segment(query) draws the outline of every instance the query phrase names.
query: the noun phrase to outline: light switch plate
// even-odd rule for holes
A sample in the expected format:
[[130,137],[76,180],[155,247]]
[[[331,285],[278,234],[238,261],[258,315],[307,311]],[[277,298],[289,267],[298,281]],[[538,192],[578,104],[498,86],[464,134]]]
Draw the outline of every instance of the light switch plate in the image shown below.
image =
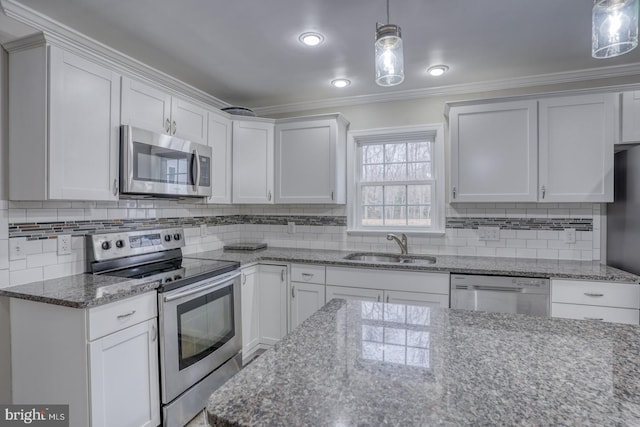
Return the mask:
[[287,225],[287,233],[290,234],[295,234],[296,230],[296,226],[295,222],[288,222]]
[[26,259],[26,251],[25,249],[26,239],[22,238],[13,238],[9,240],[9,260],[14,261]]
[[201,224],[200,227],[200,235],[202,236],[206,236],[207,234],[207,225],[205,224]]
[[500,241],[500,227],[478,227],[478,237],[480,241]]
[[57,254],[60,255],[69,255],[72,253],[71,242],[71,235],[66,234],[68,235],[58,235],[57,238]]
[[571,244],[576,243],[576,230],[572,228],[569,228],[564,230],[564,237],[565,243]]

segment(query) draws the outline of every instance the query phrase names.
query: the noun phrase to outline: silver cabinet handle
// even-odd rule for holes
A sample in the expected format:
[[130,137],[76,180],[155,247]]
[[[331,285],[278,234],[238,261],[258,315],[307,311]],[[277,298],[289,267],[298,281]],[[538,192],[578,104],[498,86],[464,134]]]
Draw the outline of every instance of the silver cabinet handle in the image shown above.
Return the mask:
[[177,126],[175,121],[172,122],[173,129],[171,134],[174,135],[176,134]]
[[269,189],[267,196],[267,200],[270,201],[271,201],[272,195],[271,191]]
[[584,294],[585,296],[594,297],[602,297],[605,295],[601,293],[591,293],[585,292]]
[[123,314],[117,316],[117,318],[121,320],[131,316],[134,314],[135,314],[136,310],[131,310],[130,312]]
[[165,124],[165,130],[167,134],[170,134],[171,132],[171,123],[169,118],[167,118]]
[[311,280],[313,278],[314,274],[308,273],[302,273],[303,278],[308,281],[309,280]]
[[283,268],[281,271],[281,282],[284,282],[285,280],[285,271]]
[[381,300],[381,298],[379,294],[377,297],[377,302],[380,302]]
[[600,318],[588,317],[584,317],[585,320],[603,321],[604,321],[604,318]]
[[242,283],[243,285],[246,284],[246,275],[244,274],[242,274]]
[[542,194],[542,198],[544,199],[546,195],[546,187],[543,185],[541,188]]
[[291,294],[292,298],[295,298],[295,286],[292,286],[291,289]]
[[118,193],[118,180],[116,179],[114,179],[113,186],[113,194],[115,197]]
[[331,195],[331,199],[333,202],[334,198],[334,193],[332,190]]
[[452,189],[452,193],[453,199],[456,199],[456,189],[455,185]]
[[388,294],[386,297],[386,302],[389,303],[390,298]]
[[194,181],[194,191],[197,195],[201,177],[201,168],[199,154],[196,148],[193,151],[193,155],[195,159],[196,169],[196,175]]
[[154,325],[152,325],[151,329],[152,335],[152,339],[151,337],[152,342],[155,342],[157,338],[157,327]]

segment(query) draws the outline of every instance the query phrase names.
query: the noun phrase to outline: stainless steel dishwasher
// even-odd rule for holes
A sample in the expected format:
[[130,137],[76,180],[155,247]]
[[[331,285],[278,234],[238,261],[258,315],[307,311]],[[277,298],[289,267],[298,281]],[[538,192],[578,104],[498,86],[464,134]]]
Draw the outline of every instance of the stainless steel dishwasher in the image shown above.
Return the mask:
[[514,313],[548,317],[550,313],[550,279],[536,278],[458,274],[451,274],[451,308],[495,312]]

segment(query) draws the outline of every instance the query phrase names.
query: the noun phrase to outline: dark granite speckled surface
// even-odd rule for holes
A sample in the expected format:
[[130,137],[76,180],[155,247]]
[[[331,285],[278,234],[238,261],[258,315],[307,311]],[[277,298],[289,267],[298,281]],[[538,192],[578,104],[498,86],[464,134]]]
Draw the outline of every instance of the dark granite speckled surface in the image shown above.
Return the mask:
[[458,426],[470,425],[587,426],[640,425],[640,327],[605,323],[398,305],[355,301],[333,300],[298,328],[212,394],[207,405],[208,419],[212,426],[422,426],[435,425]]
[[597,261],[581,261],[534,259],[435,255],[436,263],[432,264],[416,258],[415,263],[407,264],[370,263],[343,259],[347,254],[361,251],[343,251],[285,248],[269,248],[265,250],[247,253],[235,252],[226,252],[222,250],[186,255],[186,257],[211,259],[221,259],[238,261],[243,265],[264,261],[294,262],[344,266],[422,271],[434,271],[473,274],[484,274],[576,279],[636,283],[640,282],[640,277],[615,268],[604,265]]
[[142,279],[127,279],[102,275],[80,274],[36,282],[0,289],[0,296],[5,296],[52,304],[60,305],[75,308],[88,308],[105,304],[153,290],[159,286],[159,282]]

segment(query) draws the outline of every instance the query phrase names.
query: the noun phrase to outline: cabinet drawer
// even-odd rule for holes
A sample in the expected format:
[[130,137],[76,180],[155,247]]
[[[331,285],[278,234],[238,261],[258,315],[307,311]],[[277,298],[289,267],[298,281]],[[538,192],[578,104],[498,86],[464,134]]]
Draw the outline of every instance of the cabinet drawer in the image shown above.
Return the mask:
[[89,340],[92,341],[101,337],[123,329],[152,318],[157,317],[157,294],[155,291],[142,294],[137,296],[90,309],[88,313],[89,319]]
[[631,324],[638,325],[640,318],[640,311],[635,309],[618,308],[583,305],[556,303],[552,303],[552,317],[574,319],[599,320],[609,322]]
[[449,295],[449,273],[438,273],[407,271],[375,269],[350,268],[338,267],[327,267],[326,279],[326,283],[330,285],[360,287],[373,289],[392,290],[411,292],[423,292]]
[[616,283],[585,281],[559,280],[552,280],[552,285],[551,289],[553,303],[581,304],[585,305],[640,309],[640,285],[634,284]]
[[321,284],[325,284],[325,266],[312,265],[304,264],[291,264],[291,281],[292,281]]

